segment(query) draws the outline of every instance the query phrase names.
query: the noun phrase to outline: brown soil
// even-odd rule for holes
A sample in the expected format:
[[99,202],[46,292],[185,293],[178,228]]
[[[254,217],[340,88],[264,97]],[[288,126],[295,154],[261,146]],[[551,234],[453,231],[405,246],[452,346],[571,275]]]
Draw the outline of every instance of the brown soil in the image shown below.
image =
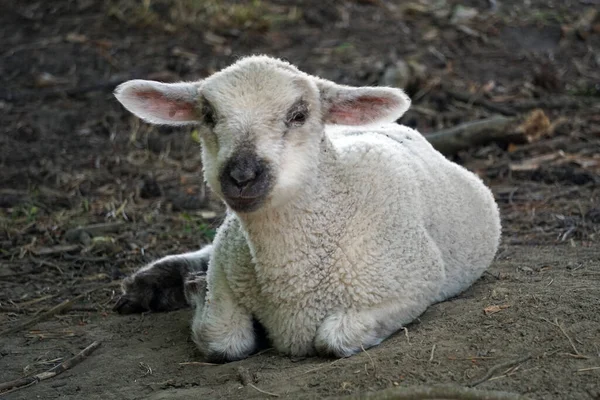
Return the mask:
[[[0,301],[0,383],[47,370],[97,340],[102,346],[78,365],[55,377],[0,396],[12,399],[268,398],[270,393],[289,398],[316,398],[374,391],[397,386],[452,384],[464,386],[483,377],[493,366],[530,355],[529,360],[499,369],[477,388],[510,391],[538,399],[600,399],[600,95],[600,18],[594,14],[598,1],[504,1],[492,12],[488,1],[406,2],[376,1],[269,1],[225,4],[212,0],[193,1],[75,0],[0,2]],[[250,53],[266,53],[288,59],[306,71],[346,84],[377,84],[400,70],[398,60],[406,61],[411,72],[399,78],[414,100],[413,107],[400,121],[428,133],[500,113],[528,119],[527,112],[539,107],[552,125],[527,143],[517,140],[498,140],[459,152],[450,157],[478,173],[493,188],[504,218],[504,239],[495,264],[472,288],[455,299],[433,306],[421,318],[379,346],[346,360],[290,359],[270,350],[243,361],[221,365],[203,365],[189,338],[190,311],[123,316],[112,313],[120,279],[148,261],[164,255],[195,249],[212,238],[224,210],[203,186],[199,148],[191,129],[157,128],[141,123],[122,109],[110,93],[118,83],[135,77],[169,81],[200,78]],[[15,328],[57,305],[82,294],[69,309],[21,329]],[[456,6],[474,7],[479,15],[461,22],[451,21]]]

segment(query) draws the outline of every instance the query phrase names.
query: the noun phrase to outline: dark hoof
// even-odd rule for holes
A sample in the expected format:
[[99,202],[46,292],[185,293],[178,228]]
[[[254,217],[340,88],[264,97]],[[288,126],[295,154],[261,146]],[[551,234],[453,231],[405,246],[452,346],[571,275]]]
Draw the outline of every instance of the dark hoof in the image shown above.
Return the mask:
[[188,272],[187,268],[178,263],[170,261],[158,263],[147,268],[142,269],[136,273],[124,279],[122,286],[123,293],[112,309],[122,314],[138,313],[148,311],[169,311],[183,308],[188,306],[184,293],[184,277]]
[[127,295],[121,295],[111,310],[122,314],[126,314],[141,313],[147,311],[140,303],[133,302]]

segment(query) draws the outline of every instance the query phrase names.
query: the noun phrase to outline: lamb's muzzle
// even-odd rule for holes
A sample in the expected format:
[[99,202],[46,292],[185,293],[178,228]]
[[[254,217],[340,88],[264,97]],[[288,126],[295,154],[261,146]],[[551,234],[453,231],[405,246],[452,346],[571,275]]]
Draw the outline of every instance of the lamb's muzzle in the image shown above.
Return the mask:
[[223,195],[223,199],[232,210],[240,212],[249,212],[258,209],[264,202],[272,187],[270,167],[268,161],[259,158],[254,151],[245,150],[234,153],[232,157],[225,164],[220,176],[220,182]]
[[[211,246],[194,253],[165,257],[126,279],[119,311],[178,308],[184,300],[195,306],[191,335],[202,353],[211,360],[236,360],[255,352],[259,342],[256,326],[263,326],[273,346],[281,352],[299,357],[317,353],[345,357],[377,344],[413,320],[434,303],[456,295],[474,283],[492,262],[500,240],[500,214],[491,192],[476,175],[443,157],[415,130],[393,123],[409,108],[410,100],[400,89],[380,87],[350,87],[313,77],[282,61],[263,56],[249,57],[199,82],[170,84],[137,80],[124,83],[114,93],[126,108],[149,122],[175,125],[196,124],[200,133],[205,181],[230,209]],[[185,286],[185,275],[207,269],[206,276],[195,274]]]

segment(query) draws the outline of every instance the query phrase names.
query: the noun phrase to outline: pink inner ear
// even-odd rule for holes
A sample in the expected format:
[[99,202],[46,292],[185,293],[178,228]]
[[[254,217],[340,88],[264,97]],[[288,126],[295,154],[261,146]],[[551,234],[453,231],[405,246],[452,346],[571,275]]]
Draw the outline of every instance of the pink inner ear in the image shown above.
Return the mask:
[[388,110],[398,106],[395,99],[384,97],[361,96],[352,99],[333,104],[330,108],[328,112],[327,122],[344,125],[363,125],[374,121],[386,115]]
[[179,121],[190,121],[194,119],[195,104],[182,100],[169,99],[159,92],[151,90],[147,90],[143,91],[138,91],[135,93],[137,98],[144,103],[144,108],[150,113],[164,120]]

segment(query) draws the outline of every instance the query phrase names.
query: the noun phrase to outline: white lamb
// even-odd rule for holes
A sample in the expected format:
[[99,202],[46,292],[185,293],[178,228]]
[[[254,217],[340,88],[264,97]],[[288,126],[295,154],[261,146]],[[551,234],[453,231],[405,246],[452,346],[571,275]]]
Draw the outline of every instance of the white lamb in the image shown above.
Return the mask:
[[440,155],[417,131],[394,123],[408,108],[411,100],[398,88],[342,86],[304,73],[284,61],[253,55],[199,82],[170,84],[139,80],[128,81],[117,88],[116,97],[127,109],[148,122],[174,125],[199,124],[205,180],[228,207],[228,214],[211,246],[194,253],[166,257],[144,268],[125,280],[123,296],[115,308],[123,312],[173,309],[185,305],[184,284],[187,274],[207,268],[206,279],[195,277],[188,285],[188,301],[196,304],[191,333],[199,349],[208,358],[228,361],[245,358],[258,348],[254,320],[263,325],[273,346],[282,353],[300,357],[316,354],[346,357],[377,344],[419,316],[432,304],[459,294],[479,278],[495,257],[501,230],[498,208],[490,191],[477,176]]

